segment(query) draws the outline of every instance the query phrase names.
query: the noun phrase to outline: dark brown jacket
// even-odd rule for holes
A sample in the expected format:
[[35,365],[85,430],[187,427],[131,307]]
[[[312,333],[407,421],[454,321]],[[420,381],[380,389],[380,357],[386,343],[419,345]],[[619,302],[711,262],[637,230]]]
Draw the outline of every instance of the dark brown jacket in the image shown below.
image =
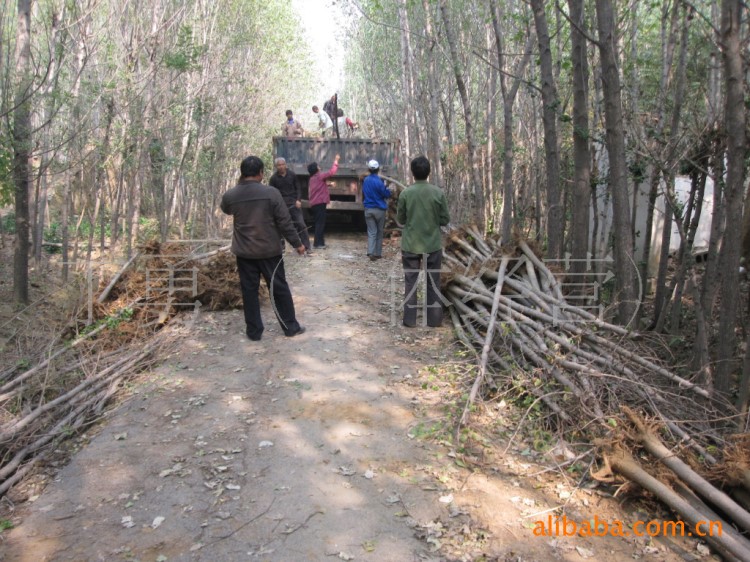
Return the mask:
[[277,256],[282,253],[282,236],[295,248],[299,248],[302,244],[291,219],[287,206],[278,190],[255,181],[240,180],[238,184],[224,194],[220,205],[223,212],[233,216],[233,234],[231,250],[238,257],[252,259],[261,259]]

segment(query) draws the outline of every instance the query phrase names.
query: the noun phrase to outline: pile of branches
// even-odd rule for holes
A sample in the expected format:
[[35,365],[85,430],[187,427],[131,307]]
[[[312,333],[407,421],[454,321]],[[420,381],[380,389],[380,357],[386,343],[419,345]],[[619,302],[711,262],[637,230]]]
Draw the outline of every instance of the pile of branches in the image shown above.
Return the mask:
[[111,279],[108,284],[99,294],[96,300],[97,309],[95,313],[98,318],[110,317],[125,308],[132,308],[137,317],[132,325],[144,329],[157,329],[176,313],[194,307],[197,302],[205,310],[225,310],[242,307],[242,300],[235,257],[229,253],[229,246],[223,246],[212,251],[198,254],[187,250],[183,245],[176,243],[161,244],[155,240],[144,245]]
[[[720,520],[709,504],[721,512],[740,529],[750,533],[750,502],[741,505],[750,495],[750,451],[736,444],[749,442],[745,436],[736,436],[736,424],[730,423],[726,414],[732,409],[705,388],[681,376],[657,359],[639,334],[610,323],[580,304],[582,296],[567,300],[559,278],[543,262],[526,241],[519,240],[509,247],[502,247],[497,240],[482,237],[476,228],[468,227],[450,233],[444,254],[444,263],[451,271],[445,278],[443,292],[449,300],[452,321],[460,339],[477,351],[479,369],[461,422],[465,422],[470,405],[482,388],[514,387],[535,397],[534,404],[544,404],[561,435],[585,435],[597,446],[607,470],[596,474],[603,479],[609,471],[633,480],[656,495],[689,522]],[[750,561],[750,542],[739,533],[725,532],[723,537],[713,539],[712,545],[725,555]],[[680,484],[682,494],[649,474],[636,459],[648,454],[669,468],[669,479]],[[737,502],[722,492],[721,486],[735,486]],[[726,497],[731,503],[715,503],[719,495]],[[695,487],[698,477],[706,486]],[[677,461],[684,470],[674,472]]]
[[55,350],[48,350],[49,356],[34,366],[21,372],[9,369],[0,374],[0,495],[4,494],[20,481],[37,465],[50,457],[60,443],[101,416],[104,408],[121,386],[123,382],[155,361],[155,352],[166,340],[162,337],[155,337],[142,346],[126,346],[107,351],[98,348],[95,338],[105,331],[106,323],[98,328]]
[[4,494],[49,457],[64,440],[99,419],[123,383],[158,360],[159,351],[173,342],[176,337],[165,326],[180,311],[198,311],[197,302],[211,310],[241,307],[242,302],[235,261],[227,246],[202,254],[186,253],[184,246],[151,242],[143,246],[110,280],[93,302],[94,323],[86,323],[86,318],[77,318],[69,329],[31,362],[0,370],[0,495]]

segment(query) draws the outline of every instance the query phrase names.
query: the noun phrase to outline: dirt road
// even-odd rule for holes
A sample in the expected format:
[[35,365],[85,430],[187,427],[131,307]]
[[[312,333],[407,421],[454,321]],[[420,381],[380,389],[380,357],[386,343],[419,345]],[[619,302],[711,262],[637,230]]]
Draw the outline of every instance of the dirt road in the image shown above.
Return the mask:
[[[458,467],[449,448],[418,438],[444,414],[442,386],[452,384],[434,377],[429,367],[452,359],[451,330],[405,329],[392,321],[393,291],[400,292],[400,265],[395,247],[386,248],[386,259],[373,263],[366,259],[363,237],[342,235],[330,241],[330,247],[311,258],[287,257],[287,270],[301,322],[309,331],[300,337],[284,338],[268,306],[264,309],[266,331],[261,343],[247,341],[241,312],[201,313],[183,325],[179,347],[158,368],[140,378],[127,400],[90,436],[90,440],[39,496],[15,513],[13,530],[3,532],[0,559],[13,561],[72,560],[318,561],[335,559],[385,561],[450,560],[632,560],[634,556],[655,560],[679,560],[663,543],[638,539],[535,539],[527,514],[552,512],[565,486],[548,478],[518,477],[532,466],[521,457],[498,455],[482,474]],[[578,503],[583,520],[605,500],[587,490]]]

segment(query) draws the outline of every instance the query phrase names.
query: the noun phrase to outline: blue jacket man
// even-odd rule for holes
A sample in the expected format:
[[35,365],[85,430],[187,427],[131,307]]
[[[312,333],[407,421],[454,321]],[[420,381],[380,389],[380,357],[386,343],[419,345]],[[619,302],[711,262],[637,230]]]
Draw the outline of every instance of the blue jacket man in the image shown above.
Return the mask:
[[364,211],[368,234],[368,257],[372,261],[382,258],[382,244],[386,212],[388,207],[387,200],[392,194],[378,174],[380,166],[376,160],[369,160],[368,167],[370,174],[363,181]]

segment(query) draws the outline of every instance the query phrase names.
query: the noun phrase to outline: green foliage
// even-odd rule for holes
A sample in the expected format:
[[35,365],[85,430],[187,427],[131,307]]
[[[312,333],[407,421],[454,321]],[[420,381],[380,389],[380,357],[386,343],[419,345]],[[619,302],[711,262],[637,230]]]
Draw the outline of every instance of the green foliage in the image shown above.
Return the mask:
[[[43,237],[46,242],[58,243],[62,243],[62,232],[60,223],[55,221],[56,222],[51,222],[47,228],[45,228]],[[54,246],[44,246],[45,251],[50,254],[61,253],[61,248]]]
[[160,234],[160,227],[157,219],[143,216],[139,217],[138,242],[145,242],[159,236]]
[[85,335],[93,331],[103,325],[106,325],[108,329],[116,329],[122,322],[126,322],[132,319],[134,312],[133,308],[126,307],[86,327],[81,333],[81,335]]
[[[93,230],[93,236],[95,240],[101,237],[101,219],[98,220],[96,224],[92,225],[89,218],[82,218],[78,231],[78,236],[83,239],[88,239]],[[57,242],[62,242],[62,237],[61,224],[55,221],[51,223],[46,232],[52,237],[48,239],[45,233],[45,240]],[[104,233],[105,237],[111,237],[111,223],[109,219],[108,213],[105,212],[105,218]]]
[[113,329],[117,327],[120,323],[131,320],[135,311],[131,308],[127,307],[119,311],[116,315],[108,316],[105,320],[106,324],[109,329]]
[[8,519],[0,519],[0,532],[7,530],[13,529],[14,525],[12,521]]
[[441,421],[431,422],[421,422],[421,421],[409,430],[407,434],[410,438],[423,440],[424,439],[433,439],[441,437],[446,431],[445,423]]
[[178,31],[176,44],[173,49],[165,53],[163,61],[167,68],[181,72],[187,72],[200,69],[200,58],[206,54],[208,50],[207,46],[197,45],[194,40],[192,27],[189,25],[182,25]]
[[4,216],[0,219],[2,223],[2,232],[9,234],[15,234],[16,231],[15,214],[14,212],[10,212]]
[[15,189],[12,175],[13,153],[12,145],[4,128],[0,128],[0,207],[11,205],[14,200]]

